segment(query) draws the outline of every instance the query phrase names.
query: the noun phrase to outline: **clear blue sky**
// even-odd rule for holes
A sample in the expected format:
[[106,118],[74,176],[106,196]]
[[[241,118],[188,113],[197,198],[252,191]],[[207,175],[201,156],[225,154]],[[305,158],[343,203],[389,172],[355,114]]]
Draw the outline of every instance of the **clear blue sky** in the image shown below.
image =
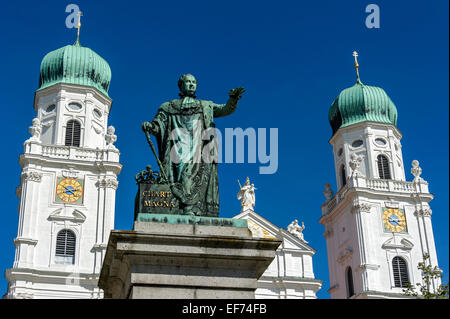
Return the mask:
[[[112,70],[112,80],[109,93],[114,101],[108,124],[115,126],[123,167],[117,192],[115,229],[132,229],[135,188],[134,175],[148,163],[157,167],[140,128],[142,120],[151,120],[161,102],[178,97],[177,80],[182,73],[193,73],[198,79],[198,97],[224,104],[229,89],[242,85],[247,89],[236,112],[230,116],[216,119],[216,126],[222,130],[227,127],[279,128],[279,166],[276,175],[262,175],[258,173],[259,164],[219,164],[220,216],[231,217],[239,213],[240,205],[236,198],[238,178],[242,183],[248,175],[258,189],[256,193],[256,211],[279,227],[286,227],[294,218],[305,223],[305,238],[317,252],[313,259],[316,278],[323,280],[323,287],[317,295],[321,298],[330,298],[326,245],[323,226],[318,223],[324,198],[322,192],[325,181],[336,185],[331,147],[328,142],[332,132],[327,117],[329,106],[342,89],[352,86],[355,80],[352,52],[358,50],[361,78],[364,83],[384,88],[398,108],[398,127],[403,134],[402,146],[407,179],[412,180],[409,170],[412,159],[418,159],[435,198],[431,203],[434,232],[440,268],[448,275],[449,253],[449,113],[448,74],[449,66],[448,1],[332,1],[81,1],[71,1],[2,1],[2,26],[0,30],[2,71],[0,82],[3,117],[1,202],[3,207],[0,229],[0,294],[5,293],[7,285],[2,272],[12,266],[14,258],[13,240],[17,234],[19,198],[14,197],[20,174],[19,155],[23,152],[22,143],[29,137],[28,128],[36,114],[33,105],[34,92],[38,87],[40,61],[46,53],[75,41],[76,31],[65,27],[65,6],[70,3],[77,3],[83,12],[81,44],[90,47],[108,61]],[[375,2],[381,9],[380,29],[367,29],[365,7]]]

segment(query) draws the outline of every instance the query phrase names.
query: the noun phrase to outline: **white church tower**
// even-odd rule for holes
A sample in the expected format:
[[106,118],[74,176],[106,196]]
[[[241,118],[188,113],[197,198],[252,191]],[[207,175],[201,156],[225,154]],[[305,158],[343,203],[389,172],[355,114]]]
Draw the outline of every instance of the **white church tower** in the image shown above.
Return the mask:
[[[413,161],[411,171],[414,178],[410,181],[406,181],[401,142],[402,135],[397,126],[397,109],[383,89],[363,84],[359,78],[356,52],[354,52],[357,80],[355,85],[342,91],[332,104],[329,113],[329,120],[334,134],[329,142],[333,147],[334,158],[338,191],[335,195],[327,183],[324,193],[327,199],[322,206],[322,216],[319,221],[325,228],[329,268],[331,298],[404,298],[403,290],[408,282],[415,286],[418,282],[422,283],[422,274],[417,268],[418,263],[423,261],[424,254],[430,254],[429,261],[433,267],[438,265],[431,221],[431,211],[429,203],[433,198],[428,189],[428,183],[420,177],[421,169],[417,161]],[[431,288],[437,288],[441,281],[435,280]]]
[[115,145],[114,127],[108,125],[108,117],[111,110],[112,99],[107,95],[112,73],[108,63],[91,49],[81,46],[77,38],[75,45],[68,45],[47,54],[41,62],[39,88],[35,94],[34,107],[37,113],[30,129],[31,136],[24,144],[24,153],[19,157],[22,171],[16,193],[20,199],[18,233],[14,243],[16,250],[13,266],[4,273],[9,283],[6,298],[102,298],[103,294],[97,285],[110,231],[114,228],[115,194],[118,184],[117,176],[123,167],[119,162],[119,152]]

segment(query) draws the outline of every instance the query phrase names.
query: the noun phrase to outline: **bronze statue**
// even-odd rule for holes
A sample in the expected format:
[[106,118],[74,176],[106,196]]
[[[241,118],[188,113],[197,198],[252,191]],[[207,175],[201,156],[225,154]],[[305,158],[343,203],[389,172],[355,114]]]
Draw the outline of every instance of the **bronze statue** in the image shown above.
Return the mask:
[[[213,118],[229,115],[235,110],[244,90],[243,88],[237,88],[229,91],[229,98],[226,104],[216,104],[211,101],[196,99],[197,82],[194,76],[190,74],[183,74],[177,83],[180,90],[179,98],[162,104],[153,120],[142,124],[143,131],[156,137],[158,148],[157,160],[161,170],[160,176],[168,183],[173,194],[177,198],[183,214],[190,215],[213,217],[219,217],[219,198],[217,160],[217,143],[215,139]],[[150,146],[154,149],[148,137]]]

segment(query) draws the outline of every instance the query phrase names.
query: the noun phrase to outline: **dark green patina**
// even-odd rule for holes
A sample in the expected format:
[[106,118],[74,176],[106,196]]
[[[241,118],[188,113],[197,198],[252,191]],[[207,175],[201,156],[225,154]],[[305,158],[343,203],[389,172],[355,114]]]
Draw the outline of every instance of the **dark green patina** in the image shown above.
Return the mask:
[[339,128],[345,127],[367,121],[374,122],[385,123],[397,125],[397,110],[393,102],[382,88],[363,84],[358,77],[355,85],[342,91],[332,104],[329,110],[328,118],[333,131],[333,136],[337,132]]
[[43,59],[40,67],[39,90],[41,90],[58,83],[63,83],[80,85],[93,87],[97,89],[102,93],[107,96],[111,78],[111,70],[107,62],[95,52],[89,48],[81,46],[78,40],[74,45],[68,45],[48,53]]
[[[191,74],[185,74],[179,79],[180,98],[162,104],[153,120],[142,124],[142,129],[146,133],[148,142],[157,159],[160,169],[160,173],[155,173],[149,167],[137,175],[138,193],[136,197],[135,220],[140,221],[154,221],[171,223],[213,225],[247,227],[247,223],[226,218],[218,218],[219,212],[219,193],[217,159],[217,143],[215,136],[213,118],[229,115],[236,109],[238,101],[245,90],[241,88],[232,89],[229,93],[229,99],[226,104],[216,104],[210,101],[196,99],[197,82]],[[158,155],[151,141],[149,134],[155,135],[158,147]],[[184,137],[188,137],[188,142],[184,143]],[[185,146],[179,148],[180,143]]]
[[179,207],[179,203],[178,199],[174,196],[170,188],[170,185],[166,184],[148,183],[142,182],[138,184],[138,190],[135,201],[135,220],[138,214],[180,214],[183,212]]
[[192,225],[215,226],[219,226],[240,227],[244,228],[248,227],[248,222],[244,219],[220,218],[208,217],[192,216],[182,215],[160,214],[154,214],[142,213],[137,216],[136,221],[141,222],[154,222],[174,224],[188,224]]

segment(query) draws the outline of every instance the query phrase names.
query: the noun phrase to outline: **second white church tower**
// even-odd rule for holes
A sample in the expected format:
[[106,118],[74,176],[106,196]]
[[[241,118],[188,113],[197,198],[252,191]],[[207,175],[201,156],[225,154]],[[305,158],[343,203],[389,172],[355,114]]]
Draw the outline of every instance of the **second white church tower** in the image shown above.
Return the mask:
[[[342,91],[332,104],[329,111],[329,119],[333,132],[330,142],[333,147],[334,158],[338,191],[334,196],[328,184],[324,193],[328,200],[322,205],[322,215],[319,222],[325,226],[330,279],[330,293],[332,298],[403,298],[403,290],[408,283],[415,284],[422,281],[422,275],[417,268],[418,263],[423,261],[424,254],[430,254],[430,261],[433,266],[438,265],[431,221],[431,211],[429,203],[433,198],[428,189],[428,183],[420,177],[421,170],[417,161],[413,161],[413,181],[406,181],[401,142],[402,135],[397,127],[397,108],[383,89],[363,84],[358,75],[356,84]],[[441,284],[438,280],[432,283],[432,289]]]
[[16,194],[20,198],[18,234],[14,242],[16,249],[14,265],[4,273],[8,281],[7,298],[102,298],[102,292],[96,287],[110,231],[114,228],[115,194],[118,185],[117,176],[123,167],[119,162],[119,150],[113,145],[116,139],[113,126],[108,127],[108,117],[111,110],[112,99],[107,95],[112,73],[108,63],[91,49],[81,46],[78,40],[74,45],[68,45],[47,54],[41,62],[39,88],[35,94],[34,107],[37,113],[30,130],[31,136],[24,144],[24,152],[20,157],[22,172]]

